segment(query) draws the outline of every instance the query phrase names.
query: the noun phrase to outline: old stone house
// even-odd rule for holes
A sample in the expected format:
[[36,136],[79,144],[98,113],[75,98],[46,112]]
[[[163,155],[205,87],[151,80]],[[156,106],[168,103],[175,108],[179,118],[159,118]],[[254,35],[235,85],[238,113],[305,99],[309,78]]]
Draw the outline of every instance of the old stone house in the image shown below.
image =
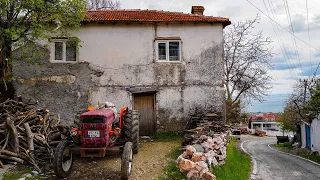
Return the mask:
[[25,99],[38,100],[41,107],[47,107],[53,112],[59,113],[66,123],[72,124],[77,115],[87,110],[88,105],[109,101],[114,103],[118,109],[130,105],[132,96],[132,108],[139,110],[141,115],[140,130],[142,134],[149,134],[155,132],[157,127],[168,131],[177,130],[184,128],[189,115],[195,113],[215,112],[223,114],[224,108],[224,93],[223,30],[231,22],[227,18],[208,16],[203,15],[204,10],[203,6],[193,6],[190,14],[150,10],[122,10],[90,11],[86,12],[84,20],[79,31],[74,33],[81,41],[79,49],[69,43],[69,38],[62,38],[52,37],[52,42],[47,51],[47,55],[41,59],[42,66],[37,66],[26,63],[18,62],[14,65],[13,73],[16,79],[15,85],[16,95],[20,95]]

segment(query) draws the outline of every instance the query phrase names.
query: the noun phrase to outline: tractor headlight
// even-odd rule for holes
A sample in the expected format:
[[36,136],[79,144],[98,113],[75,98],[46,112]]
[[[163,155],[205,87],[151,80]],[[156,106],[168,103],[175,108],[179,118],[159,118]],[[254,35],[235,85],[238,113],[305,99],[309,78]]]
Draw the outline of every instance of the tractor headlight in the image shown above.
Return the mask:
[[114,133],[116,136],[121,136],[121,129],[119,128],[115,128]]
[[71,136],[77,136],[78,132],[78,128],[72,128],[70,131]]

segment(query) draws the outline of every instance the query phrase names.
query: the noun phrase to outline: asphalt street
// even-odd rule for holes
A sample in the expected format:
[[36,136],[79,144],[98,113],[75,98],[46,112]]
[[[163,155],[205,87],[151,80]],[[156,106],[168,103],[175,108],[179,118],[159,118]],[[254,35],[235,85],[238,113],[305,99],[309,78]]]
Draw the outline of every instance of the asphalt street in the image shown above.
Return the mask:
[[274,180],[320,180],[320,165],[316,163],[313,163],[307,160],[303,159],[284,153],[279,152],[271,145],[276,143],[276,138],[267,137],[261,138],[262,137],[247,136],[243,136],[241,146],[252,158],[252,162],[253,166],[252,170],[251,179]]

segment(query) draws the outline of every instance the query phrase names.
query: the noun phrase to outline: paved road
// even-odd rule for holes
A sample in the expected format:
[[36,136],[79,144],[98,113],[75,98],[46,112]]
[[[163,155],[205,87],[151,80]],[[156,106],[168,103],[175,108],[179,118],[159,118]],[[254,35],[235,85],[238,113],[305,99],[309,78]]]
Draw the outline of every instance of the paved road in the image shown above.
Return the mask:
[[253,170],[251,175],[251,179],[276,180],[320,180],[320,165],[284,153],[278,152],[274,150],[271,144],[276,144],[276,138],[272,138],[268,137],[264,138],[250,136],[241,138],[243,142],[242,145],[243,149],[250,154],[253,159]]

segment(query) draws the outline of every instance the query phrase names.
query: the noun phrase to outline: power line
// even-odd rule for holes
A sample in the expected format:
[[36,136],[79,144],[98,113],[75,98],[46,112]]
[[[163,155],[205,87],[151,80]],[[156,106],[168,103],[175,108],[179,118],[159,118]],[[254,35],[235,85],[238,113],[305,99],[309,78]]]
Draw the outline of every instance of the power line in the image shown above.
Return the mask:
[[290,10],[288,3],[288,1],[287,0],[283,0],[285,8],[287,13],[287,17],[289,21],[289,26],[291,30],[291,34],[293,38],[294,46],[295,44],[295,49],[296,57],[297,57],[300,68],[302,68],[301,63],[300,57],[298,52],[298,48],[296,42],[294,30],[292,25],[292,21],[291,17]]
[[[280,48],[287,62],[287,63],[292,67],[288,69],[294,74],[294,76],[298,77],[297,73],[293,70],[297,68],[296,67],[293,61],[292,63],[291,63],[289,54],[286,49],[283,42],[283,38],[282,40],[283,34],[282,32],[279,28],[278,30],[278,26],[275,25],[273,21],[270,21],[276,36],[276,37],[280,43]],[[273,4],[271,0],[268,0],[268,2],[270,9],[271,14],[275,20],[275,21],[279,21],[277,16],[275,12]],[[267,12],[270,17],[269,10],[265,2],[265,0],[263,0],[263,2],[265,6]]]
[[[252,1],[246,0],[259,11],[272,21],[274,22],[280,27],[289,33],[292,34],[292,33],[282,26],[277,22],[270,17],[260,9],[251,2]],[[320,49],[317,48],[311,45],[300,38],[294,35],[295,37],[296,38],[302,42],[310,47],[314,48],[315,50],[320,51]]]
[[[310,43],[310,32],[309,23],[309,19],[308,4],[308,0],[306,0],[306,7],[307,19],[308,31],[309,45]],[[310,71],[312,71],[311,55],[311,49],[309,49],[309,59],[310,67]]]
[[315,78],[317,72],[320,65],[320,62],[317,67],[315,72],[314,73],[312,80]]

